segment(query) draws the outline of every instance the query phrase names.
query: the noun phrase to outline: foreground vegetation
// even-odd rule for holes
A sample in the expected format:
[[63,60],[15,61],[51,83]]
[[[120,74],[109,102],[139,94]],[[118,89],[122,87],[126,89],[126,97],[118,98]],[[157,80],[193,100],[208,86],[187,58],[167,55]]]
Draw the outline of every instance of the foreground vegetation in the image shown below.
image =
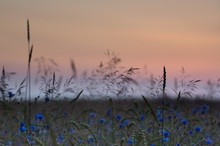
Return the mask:
[[0,123],[0,144],[5,145],[66,145],[64,146],[73,145],[130,145],[168,145],[220,145],[219,132],[219,114],[218,105],[219,103],[201,100],[194,100],[192,101],[184,99],[178,102],[174,100],[166,99],[164,111],[161,103],[162,99],[156,101],[133,98],[128,100],[77,100],[73,102],[68,100],[45,102],[32,103],[31,125],[27,125],[25,122],[24,111],[25,103],[2,104],[0,114],[1,118]]

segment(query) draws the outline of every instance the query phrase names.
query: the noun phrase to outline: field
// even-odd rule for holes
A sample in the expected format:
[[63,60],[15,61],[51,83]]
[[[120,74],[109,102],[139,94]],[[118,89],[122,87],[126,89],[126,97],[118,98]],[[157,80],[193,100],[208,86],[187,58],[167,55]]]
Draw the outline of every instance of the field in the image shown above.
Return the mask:
[[[121,60],[116,53],[107,51],[106,55],[109,59],[105,62],[101,62],[98,68],[94,69],[91,73],[85,72],[79,77],[73,59],[71,62],[72,76],[63,82],[62,77],[57,74],[57,64],[52,60],[47,60],[43,58],[34,59],[38,65],[36,76],[36,80],[39,85],[39,95],[33,98],[31,92],[32,87],[31,80],[31,65],[33,46],[30,46],[29,20],[27,21],[28,39],[28,60],[27,73],[22,82],[15,88],[10,87],[9,78],[16,74],[13,72],[7,72],[3,66],[0,78],[0,145],[12,146],[30,145],[53,146],[57,145],[70,146],[74,145],[105,146],[127,146],[132,145],[143,146],[183,146],[220,145],[220,123],[219,100],[212,99],[219,96],[220,79],[216,82],[209,81],[206,89],[208,94],[198,96],[194,93],[200,80],[187,78],[189,77],[182,68],[180,78],[176,79],[174,84],[174,88],[170,89],[167,86],[167,77],[165,65],[163,68],[162,76],[154,77],[151,73],[150,77],[141,79],[147,84],[140,83],[135,76],[138,74],[139,68],[132,67],[127,69],[119,66]],[[176,96],[171,97],[166,93],[172,89]],[[139,93],[139,88],[144,88],[145,92]]]
[[218,102],[211,102],[203,100],[194,100],[192,101],[184,99],[178,102],[167,99],[165,102],[164,111],[161,103],[162,99],[157,101],[147,101],[134,99],[126,100],[79,100],[72,102],[68,100],[57,101],[32,103],[30,125],[28,126],[25,122],[24,111],[25,103],[2,104],[1,107],[0,133],[1,145],[87,145],[144,145],[168,145],[213,145],[220,145],[219,132],[219,119]]

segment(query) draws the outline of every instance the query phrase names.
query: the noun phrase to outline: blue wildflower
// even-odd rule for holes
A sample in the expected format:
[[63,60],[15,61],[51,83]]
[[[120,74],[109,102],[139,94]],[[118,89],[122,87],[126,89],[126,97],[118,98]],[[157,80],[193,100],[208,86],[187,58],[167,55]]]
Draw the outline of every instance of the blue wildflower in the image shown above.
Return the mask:
[[20,122],[20,125],[18,129],[19,131],[24,132],[26,131],[26,128],[24,122]]
[[38,120],[43,120],[44,118],[43,114],[42,113],[38,113],[35,115],[35,119]]
[[171,120],[172,116],[170,115],[169,114],[168,119]]
[[213,144],[213,141],[212,140],[208,138],[208,139],[205,140],[207,145],[208,145],[211,144],[209,145]]
[[50,99],[47,95],[45,98],[45,102],[49,102],[50,100]]
[[209,108],[210,107],[204,104],[203,106],[203,110],[207,111]]
[[163,117],[160,117],[159,120],[161,122],[163,122],[164,121]]
[[170,135],[169,132],[165,131],[164,131],[163,135],[166,137],[168,137]]
[[206,110],[202,110],[201,113],[201,114],[205,114],[206,112]]
[[117,120],[121,120],[122,118],[122,116],[121,115],[117,115],[116,118]]
[[129,139],[127,141],[128,144],[135,144],[137,142],[135,140]]
[[125,126],[129,124],[129,119],[128,121],[127,119],[123,121],[123,123]]
[[119,128],[122,128],[124,124],[122,122],[119,124]]
[[23,127],[24,126],[24,122],[20,122],[20,127]]
[[151,132],[152,128],[153,127],[149,127],[145,130],[147,130],[147,132]]
[[194,134],[194,131],[193,130],[189,130],[189,134],[192,135]]
[[165,137],[167,138],[162,138],[163,143],[164,142],[168,142],[169,140],[169,138]]
[[140,120],[144,120],[145,119],[145,115],[140,115],[139,118]]
[[79,142],[77,143],[82,143],[84,141],[81,139],[76,140]]
[[194,109],[193,112],[195,114],[199,111],[196,109]]
[[126,141],[130,144],[132,144],[132,141],[133,140],[129,139]]
[[71,128],[69,131],[71,133],[75,132],[73,131],[75,130]]
[[155,144],[151,144],[148,146],[157,146]]
[[202,130],[203,129],[199,126],[195,126],[195,130],[198,132],[201,132]]
[[167,137],[171,134],[169,132],[164,130],[160,130],[160,133],[166,137]]
[[64,136],[60,135],[58,136],[58,140],[64,140]]
[[34,131],[36,130],[36,126],[32,125],[31,124],[30,128],[33,132]]
[[188,122],[188,120],[184,118],[183,117],[182,122],[185,126]]
[[90,112],[89,114],[91,118],[97,117],[96,116],[96,114],[94,112]]
[[64,136],[60,135],[59,135],[57,139],[59,144],[63,144],[62,143],[64,139]]
[[93,142],[95,140],[93,139],[95,138],[91,137],[89,138],[90,142]]
[[11,98],[15,96],[15,94],[14,94],[10,91],[8,91],[8,97]]
[[112,114],[112,109],[108,109],[107,114],[107,116],[110,116],[111,118]]
[[12,142],[11,141],[7,141],[6,144],[6,146],[11,146],[12,144]]
[[105,119],[104,118],[100,118],[99,121],[101,123],[105,123]]
[[26,128],[23,126],[19,128],[19,131],[24,132],[26,131]]

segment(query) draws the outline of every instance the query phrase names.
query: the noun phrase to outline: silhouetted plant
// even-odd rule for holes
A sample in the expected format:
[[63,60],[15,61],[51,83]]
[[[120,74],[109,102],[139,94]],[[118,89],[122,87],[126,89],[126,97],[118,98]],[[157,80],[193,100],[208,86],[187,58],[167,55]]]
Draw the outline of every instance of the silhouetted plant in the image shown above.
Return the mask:
[[200,81],[201,83],[201,80],[187,79],[191,76],[189,74],[188,76],[185,72],[185,69],[183,68],[182,67],[181,72],[180,80],[175,79],[175,86],[173,90],[178,96],[178,100],[182,97],[193,97],[194,93],[197,88],[197,85]]

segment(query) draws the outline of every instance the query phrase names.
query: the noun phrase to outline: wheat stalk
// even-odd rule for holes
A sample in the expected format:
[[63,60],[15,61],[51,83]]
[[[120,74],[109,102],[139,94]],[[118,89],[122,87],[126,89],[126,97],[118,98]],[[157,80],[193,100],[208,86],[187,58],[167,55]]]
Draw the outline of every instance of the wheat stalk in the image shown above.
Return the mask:
[[[31,109],[31,61],[33,49],[33,44],[31,47],[30,44],[30,30],[29,19],[27,19],[27,33],[28,49],[28,65],[27,69],[26,84],[26,90],[25,105],[24,113],[25,119],[25,123],[27,123],[27,108],[28,107],[28,113],[29,113],[28,118],[28,125],[30,126]],[[29,102],[28,105],[27,107],[27,98]]]

